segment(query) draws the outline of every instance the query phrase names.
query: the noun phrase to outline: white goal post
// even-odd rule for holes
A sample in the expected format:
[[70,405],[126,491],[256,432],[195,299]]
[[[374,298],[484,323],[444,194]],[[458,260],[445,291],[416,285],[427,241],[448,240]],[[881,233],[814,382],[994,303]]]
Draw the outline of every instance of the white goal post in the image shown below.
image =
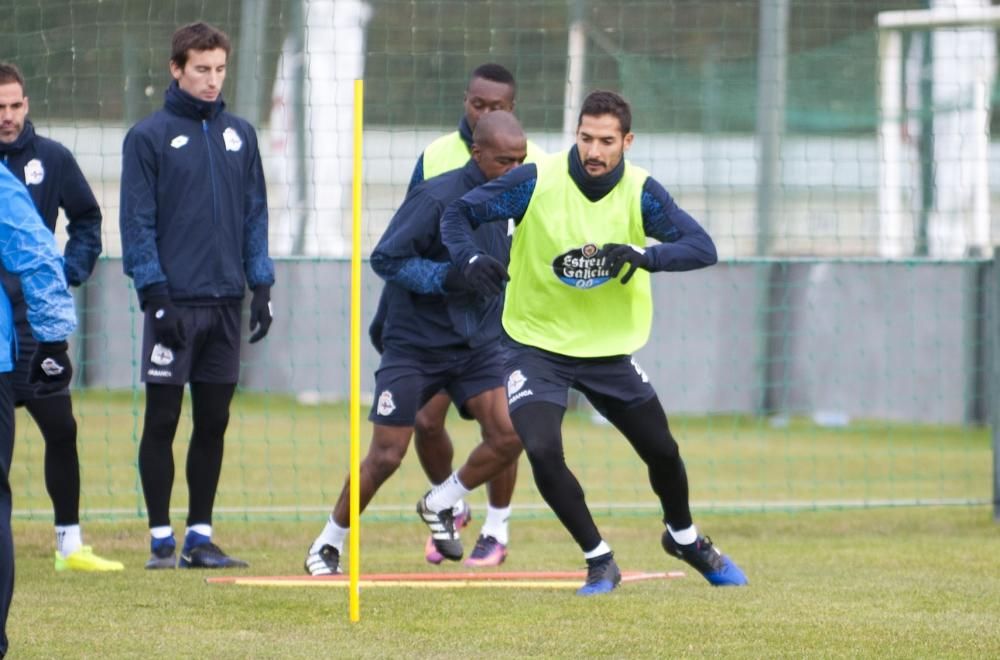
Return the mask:
[[[962,28],[987,28],[1000,26],[1000,6],[960,7],[954,6],[918,10],[888,11],[877,14],[879,42],[880,121],[878,136],[880,180],[879,191],[879,250],[882,257],[897,258],[911,256],[915,248],[912,215],[906,206],[903,192],[905,187],[903,165],[906,158],[902,134],[905,111],[903,101],[903,34],[909,31]],[[989,158],[989,134],[988,125],[964,142],[963,157],[973,164],[970,185],[973,191],[972,211],[967,226],[968,245],[984,256],[991,254],[988,168]],[[976,82],[971,106],[988,118],[990,91],[987,79]]]

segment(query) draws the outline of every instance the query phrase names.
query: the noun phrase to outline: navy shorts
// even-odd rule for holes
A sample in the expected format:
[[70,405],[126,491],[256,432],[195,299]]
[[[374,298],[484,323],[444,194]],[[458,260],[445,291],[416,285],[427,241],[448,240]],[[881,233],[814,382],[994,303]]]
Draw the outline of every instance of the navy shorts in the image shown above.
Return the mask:
[[238,300],[215,305],[199,306],[176,306],[184,328],[186,343],[182,349],[170,349],[154,343],[152,327],[152,308],[147,308],[144,317],[141,381],[145,383],[183,385],[189,382],[225,384],[234,384],[238,382],[239,372],[241,304]]
[[529,403],[546,402],[566,408],[569,388],[574,388],[584,394],[598,412],[605,414],[608,401],[622,402],[628,408],[653,399],[655,393],[646,374],[632,356],[626,355],[601,358],[579,358],[561,355],[524,345],[507,338],[505,342],[505,375],[509,410],[513,412],[520,407]]
[[447,392],[465,419],[472,418],[464,407],[468,400],[484,392],[501,387],[503,383],[503,358],[498,346],[456,352],[446,356],[414,353],[386,347],[375,375],[375,400],[368,418],[373,423],[390,426],[413,426],[417,412],[429,399],[442,390]]

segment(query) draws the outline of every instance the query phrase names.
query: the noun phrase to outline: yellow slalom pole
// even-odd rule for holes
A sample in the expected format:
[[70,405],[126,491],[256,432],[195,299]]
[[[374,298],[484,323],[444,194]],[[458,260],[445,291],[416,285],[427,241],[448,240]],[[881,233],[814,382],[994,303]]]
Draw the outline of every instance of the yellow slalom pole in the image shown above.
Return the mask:
[[357,623],[360,619],[359,587],[360,567],[360,380],[361,282],[361,246],[363,99],[363,80],[354,80],[353,144],[352,217],[351,303],[350,334],[350,480],[349,503],[350,536],[349,551],[349,600],[350,620]]

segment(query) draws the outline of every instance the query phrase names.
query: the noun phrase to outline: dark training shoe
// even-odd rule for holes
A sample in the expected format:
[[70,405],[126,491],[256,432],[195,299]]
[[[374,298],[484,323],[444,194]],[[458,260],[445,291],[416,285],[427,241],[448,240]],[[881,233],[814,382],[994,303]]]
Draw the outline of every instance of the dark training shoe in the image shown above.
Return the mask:
[[309,575],[313,576],[334,575],[341,574],[340,563],[339,565],[340,553],[336,548],[329,544],[325,544],[316,552],[310,552],[305,559],[304,566],[305,570]]
[[713,586],[742,586],[747,585],[748,581],[741,569],[731,560],[714,547],[710,538],[699,536],[694,543],[687,545],[680,545],[673,538],[669,530],[665,530],[661,538],[661,543],[666,553],[684,561],[701,573]]
[[145,563],[145,569],[151,570],[164,569],[173,569],[177,567],[176,546],[172,543],[162,543],[152,548],[150,559]]
[[201,568],[210,569],[233,568],[243,568],[248,567],[247,562],[228,556],[214,543],[209,542],[181,552],[178,568]]
[[437,550],[444,558],[454,561],[460,560],[464,552],[456,525],[453,510],[449,508],[439,512],[433,512],[426,508],[426,495],[417,502],[416,511],[430,530],[433,544]]
[[621,580],[621,573],[613,557],[613,552],[591,559],[587,559],[588,573],[585,584],[576,591],[577,595],[585,596],[605,594],[609,593],[617,587]]

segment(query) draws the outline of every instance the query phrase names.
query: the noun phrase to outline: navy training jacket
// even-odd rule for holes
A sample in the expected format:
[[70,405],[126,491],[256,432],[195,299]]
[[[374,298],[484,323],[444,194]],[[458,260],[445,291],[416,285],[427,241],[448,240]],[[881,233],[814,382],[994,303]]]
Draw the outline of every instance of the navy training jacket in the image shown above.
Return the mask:
[[[68,221],[67,228],[68,239],[64,251],[65,276],[70,285],[79,286],[89,277],[102,250],[101,228],[102,216],[97,200],[71,152],[63,144],[36,134],[33,124],[27,120],[21,133],[14,142],[8,144],[0,143],[0,160],[26,187],[37,210],[50,231],[55,231],[59,208],[63,208]],[[20,299],[16,278],[3,278],[13,301]]]
[[168,294],[176,302],[191,304],[212,304],[228,299],[242,299],[246,288],[274,284],[274,266],[268,254],[268,216],[265,183],[256,134],[250,123],[225,111],[223,99],[209,103],[185,93],[174,81],[166,91],[164,108],[137,123],[124,139],[120,216],[124,273],[132,278],[142,304],[152,295]]

